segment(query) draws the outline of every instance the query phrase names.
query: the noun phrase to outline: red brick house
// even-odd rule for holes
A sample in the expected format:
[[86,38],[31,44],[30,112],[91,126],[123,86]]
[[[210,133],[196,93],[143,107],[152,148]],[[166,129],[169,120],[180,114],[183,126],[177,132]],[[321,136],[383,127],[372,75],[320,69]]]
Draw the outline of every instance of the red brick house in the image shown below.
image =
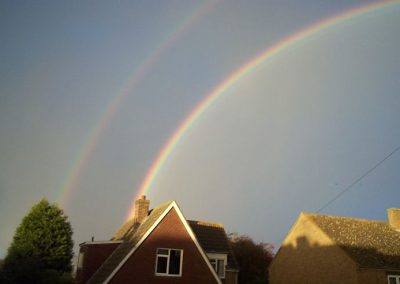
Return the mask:
[[169,201],[149,211],[149,201],[143,196],[135,202],[135,217],[121,226],[109,242],[87,242],[81,243],[76,278],[76,283],[178,283],[205,284],[209,283],[228,284],[236,284],[238,272],[236,261],[230,248],[226,234],[222,224],[186,220],[175,201]]

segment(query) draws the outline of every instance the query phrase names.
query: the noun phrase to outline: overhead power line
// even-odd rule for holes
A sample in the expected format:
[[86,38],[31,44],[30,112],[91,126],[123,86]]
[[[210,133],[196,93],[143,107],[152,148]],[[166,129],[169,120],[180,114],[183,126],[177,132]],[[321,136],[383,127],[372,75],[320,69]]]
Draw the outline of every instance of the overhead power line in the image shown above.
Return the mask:
[[341,191],[335,196],[326,203],[315,212],[318,213],[330,206],[330,205],[338,199],[344,194],[349,191],[349,190],[363,179],[370,174],[375,170],[389,158],[393,155],[399,150],[400,150],[400,146],[396,148],[390,153],[373,166],[373,167],[368,170],[362,175]]
[[[400,150],[400,145],[397,147],[391,152],[372,167],[368,170],[365,173],[355,180],[331,199],[327,202],[314,213],[319,213],[323,210],[325,209],[333,203],[338,199],[344,194],[349,191],[349,190],[363,179],[370,174],[386,161],[388,159],[398,151]],[[279,240],[280,241],[273,242],[273,245],[278,245],[283,241],[285,237],[284,237]]]

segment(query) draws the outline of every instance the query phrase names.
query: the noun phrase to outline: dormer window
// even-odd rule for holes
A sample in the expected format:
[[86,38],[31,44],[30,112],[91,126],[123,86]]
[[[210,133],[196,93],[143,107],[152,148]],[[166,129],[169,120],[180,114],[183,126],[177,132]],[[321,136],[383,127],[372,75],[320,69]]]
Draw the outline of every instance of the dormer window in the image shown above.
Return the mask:
[[225,277],[225,269],[227,262],[227,255],[225,254],[208,253],[207,255],[209,259],[211,265],[219,277],[219,278],[224,279]]
[[161,276],[181,276],[182,272],[182,268],[183,250],[177,249],[159,248],[157,249],[156,264],[156,275]]
[[217,274],[220,278],[224,278],[225,276],[225,264],[223,259],[210,259],[210,262],[212,266],[216,272]]

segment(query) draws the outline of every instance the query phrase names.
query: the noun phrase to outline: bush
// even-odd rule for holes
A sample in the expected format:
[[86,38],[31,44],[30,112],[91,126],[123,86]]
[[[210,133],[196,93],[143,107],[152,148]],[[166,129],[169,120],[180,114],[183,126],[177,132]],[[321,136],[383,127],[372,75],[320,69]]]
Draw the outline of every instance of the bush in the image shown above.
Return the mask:
[[236,234],[230,234],[229,238],[231,246],[238,263],[239,267],[239,284],[255,284],[268,283],[268,267],[273,257],[273,245],[266,243],[255,243],[250,237],[246,236],[239,236]]

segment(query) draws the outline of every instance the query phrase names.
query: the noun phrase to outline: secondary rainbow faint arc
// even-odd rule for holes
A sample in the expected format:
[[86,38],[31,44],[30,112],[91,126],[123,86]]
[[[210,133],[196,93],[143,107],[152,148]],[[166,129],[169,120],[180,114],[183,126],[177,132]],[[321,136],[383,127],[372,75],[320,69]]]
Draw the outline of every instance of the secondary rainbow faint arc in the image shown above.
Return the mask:
[[[387,6],[400,4],[400,1],[380,1],[351,9],[331,17],[326,18],[291,35],[283,39],[265,50],[231,73],[206,96],[192,111],[184,120],[169,138],[166,144],[161,150],[157,157],[149,169],[143,181],[135,198],[146,193],[151,187],[162,167],[177,145],[186,132],[193,124],[205,111],[212,104],[231,87],[238,81],[250,73],[267,60],[297,43],[308,38],[314,34],[332,26],[376,10],[386,8]],[[126,218],[127,219],[131,218],[133,214],[133,203]]]
[[109,102],[105,110],[101,115],[96,124],[84,140],[85,141],[68,172],[62,187],[61,193],[58,199],[62,206],[66,207],[71,196],[76,189],[80,178],[90,159],[99,140],[103,133],[107,128],[112,118],[119,108],[121,104],[130,94],[137,84],[148,74],[150,70],[159,60],[166,50],[170,49],[178,40],[181,37],[189,31],[191,27],[201,20],[220,0],[209,0],[191,13],[169,34],[161,42],[143,61],[141,65],[135,70],[121,89]]

